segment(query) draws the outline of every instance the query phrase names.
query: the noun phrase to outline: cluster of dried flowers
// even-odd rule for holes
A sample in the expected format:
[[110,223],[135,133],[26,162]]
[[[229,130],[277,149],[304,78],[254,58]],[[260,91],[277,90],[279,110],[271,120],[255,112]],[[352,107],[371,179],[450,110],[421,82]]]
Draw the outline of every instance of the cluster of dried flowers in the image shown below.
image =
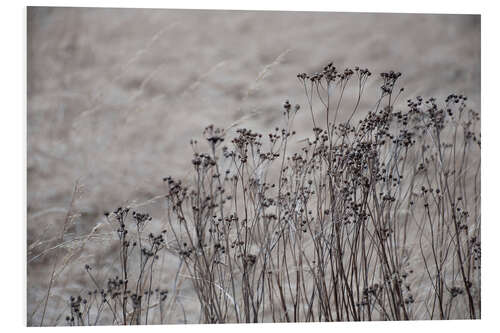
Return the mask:
[[[467,109],[465,96],[452,94],[441,103],[434,98],[424,99],[419,96],[407,101],[407,109],[402,111],[396,102],[404,89],[396,89],[401,73],[392,71],[381,74],[380,96],[372,109],[360,115],[360,102],[371,71],[357,67],[340,71],[331,62],[318,73],[296,75],[304,88],[313,125],[312,136],[299,151],[290,152],[290,141],[298,134],[292,129],[295,116],[302,108],[287,101],[283,105],[284,126],[264,135],[245,128],[239,129],[229,141],[224,130],[209,126],[203,132],[209,148],[207,152],[198,152],[197,142],[191,142],[195,150],[192,162],[194,176],[188,184],[166,176],[166,229],[159,235],[151,234],[141,241],[144,226],[151,221],[150,215],[134,213],[136,239],[131,246],[125,221],[129,210],[120,208],[113,213],[120,245],[120,260],[123,276],[115,278],[93,303],[112,312],[113,324],[148,323],[147,313],[151,307],[153,265],[161,252],[167,248],[178,257],[180,270],[187,272],[200,305],[200,321],[207,323],[249,322],[446,319],[480,318],[480,219],[480,138],[478,113]],[[350,81],[357,90],[358,96],[352,110],[344,110],[340,104]],[[72,298],[69,322],[83,324],[82,298]],[[134,246],[140,250],[134,258],[140,269],[134,285],[126,273]],[[177,294],[169,306],[179,306]],[[162,291],[161,300],[166,299],[166,291]],[[115,297],[118,303],[109,303]]]

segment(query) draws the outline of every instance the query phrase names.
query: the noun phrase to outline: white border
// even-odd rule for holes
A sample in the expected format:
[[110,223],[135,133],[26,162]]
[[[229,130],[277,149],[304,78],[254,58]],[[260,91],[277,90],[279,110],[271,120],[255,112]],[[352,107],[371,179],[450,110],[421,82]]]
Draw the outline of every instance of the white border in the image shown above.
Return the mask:
[[[483,319],[478,321],[465,321],[392,323],[382,322],[378,323],[288,324],[232,325],[191,325],[131,327],[125,330],[158,331],[171,330],[181,332],[195,330],[232,332],[236,329],[249,332],[256,329],[273,330],[307,329],[323,331],[340,329],[359,331],[368,329],[372,332],[400,331],[415,332],[444,330],[457,331],[482,330],[491,331],[498,315],[499,287],[496,282],[500,279],[498,253],[499,222],[496,210],[500,197],[497,190],[500,186],[497,171],[499,167],[499,104],[496,100],[499,75],[498,64],[500,57],[498,50],[498,7],[478,1],[459,2],[455,1],[339,1],[239,1],[134,1],[88,1],[20,1],[3,6],[1,19],[2,67],[0,83],[3,100],[1,113],[1,173],[2,177],[0,202],[2,208],[0,241],[1,247],[1,284],[0,312],[2,329],[26,329],[26,133],[26,6],[126,7],[131,8],[185,8],[263,10],[378,12],[431,13],[463,13],[482,14],[482,132],[483,150],[482,154],[483,252]],[[99,332],[124,330],[118,327],[103,327],[91,329]],[[54,328],[42,328],[49,331]]]
[[34,6],[64,6],[97,7],[146,8],[168,8],[191,9],[224,9],[247,10],[269,10],[292,11],[325,11],[348,12],[382,12],[423,13],[447,13],[458,14],[462,13],[473,14],[479,14],[485,7],[481,8],[477,1],[457,4],[457,1],[432,1],[428,0],[420,1],[361,1],[357,0],[341,1],[322,1],[318,0],[296,1],[267,1],[263,0],[245,1],[216,0],[206,1],[196,1],[190,0],[182,1],[174,0],[164,1],[146,0],[142,1],[108,0],[104,1],[92,0],[63,1],[51,0],[46,1],[27,1],[28,4]]

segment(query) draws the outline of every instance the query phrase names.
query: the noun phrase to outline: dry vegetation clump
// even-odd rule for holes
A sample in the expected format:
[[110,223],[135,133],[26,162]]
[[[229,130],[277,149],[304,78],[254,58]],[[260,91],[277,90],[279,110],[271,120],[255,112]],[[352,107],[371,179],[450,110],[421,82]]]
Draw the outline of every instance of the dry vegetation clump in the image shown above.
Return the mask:
[[[123,206],[105,216],[115,232],[118,275],[99,279],[93,273],[101,268],[89,263],[81,273],[87,275],[89,288],[69,298],[66,321],[70,325],[171,323],[180,312],[187,323],[180,285],[188,282],[198,300],[199,312],[196,316],[201,323],[229,323],[451,319],[479,319],[481,315],[480,154],[479,114],[467,108],[465,96],[452,94],[443,101],[418,97],[407,101],[405,109],[396,105],[403,89],[397,88],[398,72],[381,73],[380,96],[371,110],[359,110],[365,86],[372,74],[369,70],[356,67],[339,71],[331,62],[318,73],[296,75],[307,96],[308,105],[302,108],[287,101],[283,106],[284,125],[265,135],[242,127],[234,135],[210,125],[204,131],[205,142],[192,141],[192,180],[188,183],[169,177],[163,178],[166,189],[164,223],[159,228],[149,215]],[[310,112],[313,127],[311,135],[298,151],[291,151],[291,142],[297,134],[292,127],[297,112]],[[168,256],[177,273],[167,279],[161,276],[160,256]],[[345,92],[352,89],[358,97],[351,110],[342,105]],[[347,121],[338,122],[339,114],[348,115]]]

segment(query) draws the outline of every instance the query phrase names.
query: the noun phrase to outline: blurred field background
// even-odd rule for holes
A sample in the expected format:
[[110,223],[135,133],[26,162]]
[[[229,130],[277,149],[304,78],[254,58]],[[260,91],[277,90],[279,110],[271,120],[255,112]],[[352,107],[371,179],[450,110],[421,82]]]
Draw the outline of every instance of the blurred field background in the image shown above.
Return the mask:
[[[75,182],[82,185],[74,211],[74,223],[68,231],[68,238],[85,236],[103,219],[103,213],[122,205],[136,205],[146,202],[153,216],[159,218],[161,201],[153,200],[164,192],[162,178],[169,175],[182,178],[189,174],[191,152],[188,140],[200,137],[204,127],[210,124],[225,128],[249,127],[265,133],[279,124],[282,104],[286,99],[306,107],[304,92],[295,75],[300,72],[315,72],[332,60],[338,68],[359,66],[368,68],[375,74],[366,89],[377,92],[379,73],[390,69],[404,73],[399,83],[406,88],[399,104],[418,95],[444,97],[451,93],[467,94],[470,107],[480,112],[480,16],[457,15],[385,14],[182,10],[59,8],[30,7],[28,11],[28,108],[27,117],[28,139],[27,174],[28,318],[34,313],[32,324],[39,322],[40,304],[47,287],[55,238],[65,219]],[[54,294],[63,296],[69,286],[76,289],[82,284],[82,266],[63,268],[55,286]],[[98,246],[87,246],[80,251],[77,263],[99,262]],[[49,324],[58,322],[66,300],[55,298],[50,301]],[[311,128],[310,116],[305,111],[295,122],[297,130],[307,131]],[[363,103],[366,110],[372,103],[369,93]]]

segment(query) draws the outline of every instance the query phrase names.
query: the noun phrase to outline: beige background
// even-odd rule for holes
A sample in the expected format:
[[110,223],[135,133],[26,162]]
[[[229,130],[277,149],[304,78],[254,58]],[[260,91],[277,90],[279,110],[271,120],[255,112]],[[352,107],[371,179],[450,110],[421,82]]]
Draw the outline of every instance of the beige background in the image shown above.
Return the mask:
[[[279,124],[282,103],[286,100],[306,106],[304,93],[296,77],[296,73],[316,71],[331,60],[340,68],[357,65],[368,68],[375,74],[369,82],[367,95],[362,104],[365,111],[372,104],[379,82],[378,73],[391,69],[402,72],[401,85],[406,88],[399,105],[404,108],[406,99],[419,95],[442,97],[454,92],[469,95],[469,106],[480,111],[480,17],[464,15],[381,14],[171,10],[56,8],[29,8],[28,13],[28,171],[28,247],[38,241],[51,239],[60,227],[71,198],[72,186],[78,180],[85,188],[76,204],[79,215],[69,233],[73,236],[83,235],[102,219],[103,212],[124,204],[139,203],[163,194],[161,178],[170,175],[187,178],[191,152],[188,140],[199,137],[207,124],[228,128],[235,123],[265,132]],[[28,264],[28,314],[40,299],[48,280],[50,256],[41,256]],[[311,117],[305,112],[296,118],[296,128],[308,135]],[[43,246],[28,252],[28,259],[40,253]],[[63,289],[69,275],[59,281]],[[152,212],[161,203],[151,203]]]

